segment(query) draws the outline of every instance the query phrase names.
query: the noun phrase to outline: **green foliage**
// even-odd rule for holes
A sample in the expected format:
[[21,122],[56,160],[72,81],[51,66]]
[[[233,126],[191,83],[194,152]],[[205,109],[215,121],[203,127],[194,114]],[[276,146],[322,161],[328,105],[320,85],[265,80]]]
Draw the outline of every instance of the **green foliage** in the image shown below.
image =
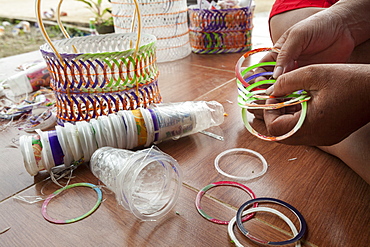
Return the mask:
[[[106,8],[103,8],[102,3],[103,5],[103,0],[75,0],[81,2],[87,5],[86,8],[87,8],[94,14],[95,18],[95,24],[98,25],[113,25],[113,18],[111,15],[111,9],[110,7]],[[111,2],[111,0],[108,0],[108,2]]]

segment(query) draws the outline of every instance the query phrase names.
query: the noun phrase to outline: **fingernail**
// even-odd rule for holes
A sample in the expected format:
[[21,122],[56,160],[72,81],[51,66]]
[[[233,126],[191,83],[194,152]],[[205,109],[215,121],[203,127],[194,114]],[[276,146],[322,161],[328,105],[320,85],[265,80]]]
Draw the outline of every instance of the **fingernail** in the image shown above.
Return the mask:
[[283,67],[279,66],[275,68],[273,74],[273,78],[276,79],[283,73]]
[[271,94],[274,90],[274,85],[273,85],[269,87],[265,92],[267,95],[271,95]]

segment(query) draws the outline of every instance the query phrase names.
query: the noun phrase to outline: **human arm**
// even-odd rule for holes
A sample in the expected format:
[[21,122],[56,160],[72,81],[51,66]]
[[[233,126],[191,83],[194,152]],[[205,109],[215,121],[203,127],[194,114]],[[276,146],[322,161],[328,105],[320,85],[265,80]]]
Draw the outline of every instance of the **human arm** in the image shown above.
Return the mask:
[[286,31],[274,46],[282,50],[277,58],[274,54],[267,56],[262,60],[277,60],[274,77],[276,78],[283,73],[305,65],[319,63],[331,63],[346,62],[356,46],[364,42],[370,38],[370,19],[367,17],[370,10],[370,0],[360,0],[356,1],[342,0],[329,8],[319,12],[304,20],[299,22]]

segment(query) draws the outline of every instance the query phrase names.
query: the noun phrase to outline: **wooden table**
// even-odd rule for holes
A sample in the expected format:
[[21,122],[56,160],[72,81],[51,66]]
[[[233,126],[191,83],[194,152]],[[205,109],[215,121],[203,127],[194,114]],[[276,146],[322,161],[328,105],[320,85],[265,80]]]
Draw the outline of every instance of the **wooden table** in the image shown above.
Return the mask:
[[[23,132],[10,128],[0,133],[0,231],[9,227],[8,231],[0,235],[0,246],[214,246],[233,246],[227,234],[227,226],[214,224],[206,220],[197,212],[194,203],[198,191],[210,183],[229,179],[219,174],[214,167],[214,160],[220,152],[233,148],[247,148],[261,153],[267,161],[269,166],[266,174],[259,178],[242,183],[252,189],[258,197],[272,197],[288,202],[300,211],[307,221],[308,229],[303,241],[303,246],[341,246],[349,247],[370,246],[370,186],[342,162],[338,159],[314,147],[300,146],[288,146],[277,143],[266,142],[253,137],[245,128],[241,119],[241,112],[236,102],[237,92],[233,68],[241,54],[213,55],[192,55],[174,62],[159,64],[160,74],[159,83],[164,102],[174,102],[196,100],[216,100],[223,105],[227,115],[223,124],[210,130],[226,138],[221,141],[199,133],[176,140],[162,142],[157,146],[164,152],[176,159],[181,166],[184,176],[183,186],[174,209],[156,222],[141,222],[128,211],[118,205],[114,195],[105,188],[104,193],[104,201],[95,213],[83,220],[72,224],[56,225],[44,220],[40,212],[42,202],[30,204],[14,199],[14,196],[36,196],[49,195],[59,187],[51,183],[42,181],[47,175],[42,173],[33,178],[26,172],[20,151],[13,139],[18,139]],[[202,206],[208,214],[220,219],[229,220],[234,216],[239,206],[250,198],[246,193],[235,187],[222,186],[209,190],[202,200]],[[68,218],[73,218],[87,211],[95,202],[95,192],[85,188],[75,188],[55,199],[50,205],[50,210]],[[257,213],[254,219],[246,223],[246,227],[261,238],[277,241],[291,238],[291,233],[287,225],[276,216],[266,213]],[[98,179],[89,171],[88,166],[84,165],[75,170],[71,183],[82,182],[98,183]],[[261,165],[251,163],[235,166],[230,162],[234,174],[244,174],[258,171]],[[242,236],[235,227],[235,234],[245,246],[259,246]],[[275,207],[272,203],[263,205]]]

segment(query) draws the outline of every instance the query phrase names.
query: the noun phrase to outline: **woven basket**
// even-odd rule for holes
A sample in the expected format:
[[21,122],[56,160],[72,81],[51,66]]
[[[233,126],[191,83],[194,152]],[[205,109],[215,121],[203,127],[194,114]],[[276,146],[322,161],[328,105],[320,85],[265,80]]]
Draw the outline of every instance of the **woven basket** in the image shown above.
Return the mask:
[[[158,63],[172,61],[188,56],[191,52],[191,48],[189,42],[189,32],[187,16],[187,4],[186,0],[140,0],[140,8],[143,24],[143,32],[155,35],[157,39],[157,59]],[[116,33],[126,33],[131,31],[132,22],[135,5],[133,0],[117,0],[112,2],[112,15],[114,19]]]
[[189,26],[190,34],[190,44],[194,53],[205,54],[228,53],[243,52],[251,49],[251,39],[253,26],[252,21],[254,7],[246,7],[242,8],[238,8],[214,10],[202,9],[193,9],[189,8],[188,10],[190,22]]
[[[161,103],[161,98],[157,80],[159,74],[156,63],[156,40],[155,36],[148,34],[141,35],[140,42],[135,43],[140,35],[133,33],[126,33],[124,34],[111,34],[71,38],[47,43],[40,47],[41,52],[51,74],[51,86],[56,96],[56,102],[58,123],[62,125],[66,122],[87,121],[93,118],[123,110],[131,110],[141,107],[146,107],[152,103]],[[136,49],[131,47],[137,43]]]

